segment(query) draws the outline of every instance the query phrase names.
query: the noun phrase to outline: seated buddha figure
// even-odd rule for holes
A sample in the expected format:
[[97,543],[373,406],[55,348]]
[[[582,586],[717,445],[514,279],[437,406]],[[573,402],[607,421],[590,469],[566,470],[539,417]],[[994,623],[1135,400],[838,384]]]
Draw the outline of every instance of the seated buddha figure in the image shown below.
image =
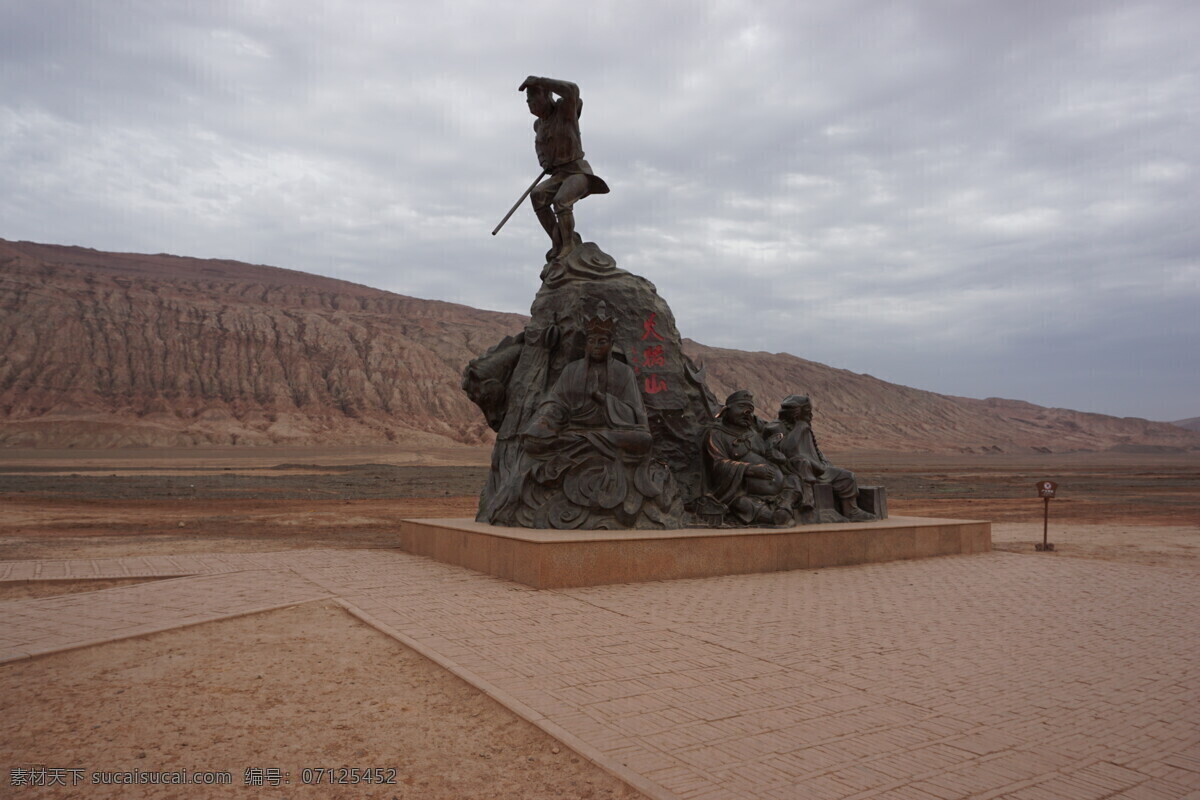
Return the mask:
[[521,442],[526,459],[531,463],[521,495],[521,504],[531,510],[532,527],[577,528],[662,527],[660,510],[666,511],[676,502],[669,470],[650,456],[653,443],[642,398],[633,369],[613,356],[615,320],[606,316],[603,304],[596,315],[586,321],[585,356],[567,364],[522,433]]

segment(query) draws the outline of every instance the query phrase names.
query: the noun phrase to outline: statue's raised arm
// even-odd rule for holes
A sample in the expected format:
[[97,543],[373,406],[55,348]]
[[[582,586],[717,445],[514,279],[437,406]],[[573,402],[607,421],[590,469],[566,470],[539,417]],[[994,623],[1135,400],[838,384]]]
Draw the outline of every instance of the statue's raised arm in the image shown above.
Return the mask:
[[537,218],[551,239],[552,247],[547,254],[547,263],[565,257],[580,242],[575,233],[574,203],[590,194],[609,193],[608,185],[594,173],[584,157],[579,127],[582,102],[578,86],[572,82],[530,75],[521,84],[518,90],[526,92],[527,105],[534,116],[535,148],[539,163],[549,177],[534,187],[530,195]]
[[579,86],[573,82],[529,75],[517,90],[527,92],[532,88],[547,91],[553,95],[557,95],[560,99],[556,103],[565,103],[574,107],[576,120],[581,114],[581,104]]

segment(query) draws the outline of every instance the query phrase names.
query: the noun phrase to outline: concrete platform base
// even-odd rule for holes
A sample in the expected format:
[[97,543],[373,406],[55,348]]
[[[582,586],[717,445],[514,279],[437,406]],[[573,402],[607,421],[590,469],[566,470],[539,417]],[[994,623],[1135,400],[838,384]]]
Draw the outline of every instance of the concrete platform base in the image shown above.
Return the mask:
[[694,529],[663,531],[563,531],[497,527],[466,519],[405,519],[400,526],[398,547],[403,550],[511,580],[537,588],[559,588],[814,568],[991,551],[991,522],[909,517],[893,517],[875,522],[807,525],[792,528]]

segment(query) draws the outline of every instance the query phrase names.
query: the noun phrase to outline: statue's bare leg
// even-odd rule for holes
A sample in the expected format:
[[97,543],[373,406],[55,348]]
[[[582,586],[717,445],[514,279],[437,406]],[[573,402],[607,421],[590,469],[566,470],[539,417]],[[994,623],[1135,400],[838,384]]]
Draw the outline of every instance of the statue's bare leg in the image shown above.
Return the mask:
[[562,241],[559,223],[550,207],[548,206],[537,211],[537,217],[545,230],[550,237],[552,245],[550,250],[546,254],[546,259],[548,263],[558,256],[562,248]]
[[552,261],[562,248],[562,241],[559,223],[551,206],[561,184],[551,179],[539,183],[531,193],[530,198],[537,218],[551,240],[552,246],[546,256],[547,262]]
[[575,244],[574,217],[573,210],[567,209],[558,212],[559,237],[562,243],[558,251],[557,258],[566,258],[574,248]]
[[561,244],[558,249],[556,258],[565,258],[575,247],[575,226],[573,208],[576,201],[588,195],[589,184],[586,176],[582,174],[572,174],[560,185],[554,197],[552,206],[558,222],[558,240]]

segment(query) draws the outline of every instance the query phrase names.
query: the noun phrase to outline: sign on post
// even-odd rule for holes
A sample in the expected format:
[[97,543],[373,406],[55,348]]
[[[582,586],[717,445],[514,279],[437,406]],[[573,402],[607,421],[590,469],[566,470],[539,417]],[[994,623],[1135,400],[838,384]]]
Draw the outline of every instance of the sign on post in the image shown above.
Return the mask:
[[1054,545],[1048,542],[1048,517],[1049,501],[1056,497],[1057,483],[1053,481],[1044,480],[1037,482],[1038,495],[1044,500],[1044,518],[1043,541],[1041,544],[1035,544],[1036,551],[1054,551]]

